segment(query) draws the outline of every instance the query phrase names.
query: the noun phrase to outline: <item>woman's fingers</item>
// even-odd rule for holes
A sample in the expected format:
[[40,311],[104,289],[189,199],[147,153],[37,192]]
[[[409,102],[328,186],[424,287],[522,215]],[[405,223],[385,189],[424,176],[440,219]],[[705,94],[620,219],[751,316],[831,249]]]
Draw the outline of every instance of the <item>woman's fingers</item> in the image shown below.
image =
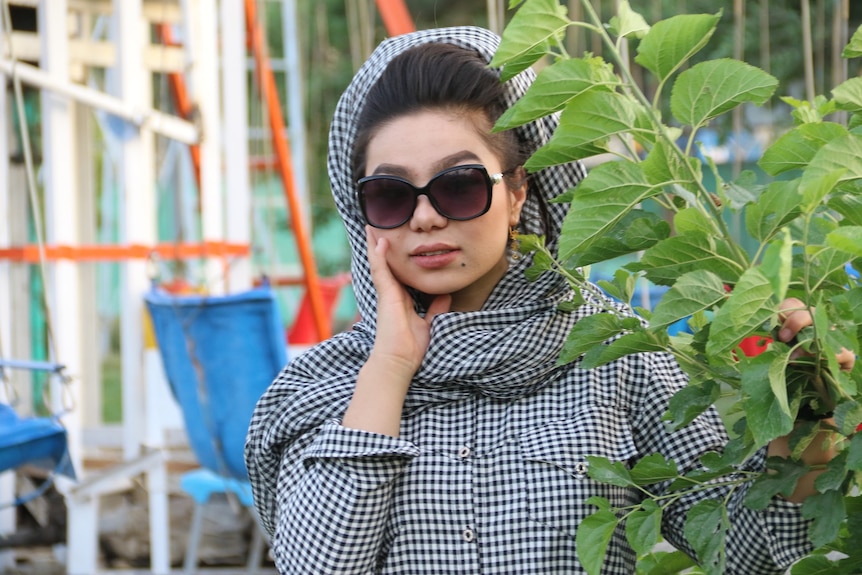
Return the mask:
[[387,290],[395,280],[390,270],[386,259],[386,255],[389,245],[387,239],[377,238],[371,226],[366,226],[367,248],[368,258],[371,275],[372,280],[378,293]]
[[856,356],[852,351],[845,348],[843,348],[836,356],[838,362],[842,371],[851,371],[855,364]]
[[[788,343],[804,328],[813,324],[811,312],[805,304],[797,298],[788,298],[780,304],[779,319],[783,322],[777,336],[779,340]],[[855,353],[843,347],[836,357],[841,369],[850,372],[855,364]],[[800,357],[804,352],[797,349],[792,358]]]
[[810,312],[803,302],[797,298],[788,298],[781,302],[780,306],[779,319],[782,323],[778,335],[778,339],[786,343],[791,341],[802,329],[812,324],[813,322]]

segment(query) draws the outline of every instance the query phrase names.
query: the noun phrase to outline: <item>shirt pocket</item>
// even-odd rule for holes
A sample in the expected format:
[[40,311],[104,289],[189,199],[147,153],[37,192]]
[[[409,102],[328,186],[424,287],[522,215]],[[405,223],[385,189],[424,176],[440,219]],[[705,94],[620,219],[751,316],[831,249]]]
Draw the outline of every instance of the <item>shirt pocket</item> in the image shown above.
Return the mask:
[[613,462],[621,462],[625,464],[635,456],[636,450],[630,427],[624,414],[609,406],[594,406],[589,409],[579,412],[569,419],[555,421],[522,433],[519,438],[523,465],[524,495],[529,517],[538,523],[573,536],[579,523],[586,517],[596,511],[595,507],[585,503],[588,498],[595,496],[605,497],[615,506],[629,505],[637,501],[637,491],[597,482],[588,476],[589,463],[586,456],[603,457]]

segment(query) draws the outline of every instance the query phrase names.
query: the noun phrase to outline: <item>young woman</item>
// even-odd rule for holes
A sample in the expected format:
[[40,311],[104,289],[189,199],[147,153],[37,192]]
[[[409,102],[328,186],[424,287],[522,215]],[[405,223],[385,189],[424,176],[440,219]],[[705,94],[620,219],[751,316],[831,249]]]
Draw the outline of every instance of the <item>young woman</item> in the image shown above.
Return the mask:
[[[281,574],[426,573],[542,574],[582,572],[574,547],[577,525],[595,509],[585,503],[590,496],[606,496],[619,505],[638,500],[638,492],[595,482],[587,476],[587,455],[632,463],[654,451],[674,459],[682,470],[696,465],[703,452],[721,449],[727,438],[717,413],[711,410],[680,431],[668,433],[661,419],[670,397],[687,379],[668,354],[638,354],[589,371],[555,362],[573,323],[598,309],[589,303],[572,313],[557,310],[573,294],[563,279],[552,273],[530,282],[523,276],[531,258],[517,256],[510,247],[510,231],[544,234],[554,249],[567,206],[548,201],[579,183],[585,171],[578,163],[553,167],[527,177],[521,166],[530,150],[547,141],[557,124],[552,116],[511,132],[491,133],[495,120],[524,93],[534,76],[529,70],[503,85],[488,64],[498,44],[497,36],[476,27],[422,31],[384,41],[357,74],[338,105],[330,132],[330,170],[333,192],[351,239],[354,285],[362,322],[292,360],[261,399],[250,426],[246,457],[257,506]],[[744,488],[729,495],[733,526],[727,541],[730,573],[781,573],[809,548],[798,504],[778,498],[762,513],[743,507]],[[610,544],[603,573],[633,573],[635,556],[619,532]],[[681,534],[686,511],[697,501],[692,496],[664,513],[663,533],[673,544],[687,548]],[[811,317],[788,312],[784,336],[792,337]],[[746,464],[751,470],[762,470],[766,453],[759,453]],[[729,494],[718,487],[696,497],[723,498]]]

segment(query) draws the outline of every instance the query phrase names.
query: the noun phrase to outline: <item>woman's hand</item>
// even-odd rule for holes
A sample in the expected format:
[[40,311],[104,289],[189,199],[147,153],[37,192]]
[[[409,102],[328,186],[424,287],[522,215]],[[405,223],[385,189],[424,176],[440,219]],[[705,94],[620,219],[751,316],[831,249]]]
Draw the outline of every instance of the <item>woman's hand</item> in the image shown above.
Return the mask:
[[[815,478],[825,471],[824,466],[837,455],[833,433],[829,428],[834,428],[835,422],[831,419],[825,419],[820,422],[823,430],[819,432],[800,456],[800,460],[807,465],[817,467],[800,478],[793,493],[787,499],[793,502],[800,503],[807,497],[817,492],[814,486]],[[813,325],[813,318],[807,306],[798,298],[788,298],[781,303],[779,318],[782,322],[778,332],[778,340],[789,344],[803,328]],[[767,455],[786,458],[790,456],[789,436],[781,436],[769,443]],[[855,355],[849,350],[843,348],[836,356],[842,370],[851,370],[855,363]],[[797,350],[792,357],[799,357],[805,351]]]
[[413,300],[403,285],[393,275],[385,258],[389,249],[389,241],[384,238],[376,238],[374,229],[366,225],[368,256],[372,280],[377,292],[377,327],[375,343],[372,355],[392,363],[398,371],[411,378],[418,369],[424,357],[430,342],[430,328],[433,318],[438,314],[449,310],[451,299],[449,295],[437,296],[431,304],[424,318],[416,313]]
[[[778,339],[785,343],[791,342],[801,330],[813,324],[813,319],[807,305],[797,298],[787,298],[779,306],[780,311],[779,318],[782,322],[778,334]],[[845,371],[851,371],[855,363],[855,353],[843,347],[836,357],[841,369]],[[798,357],[804,353],[802,350],[797,350],[793,357]]]
[[430,328],[433,318],[438,314],[449,310],[452,297],[448,295],[436,296],[424,317],[419,316],[414,309],[413,301],[403,285],[392,274],[386,259],[389,243],[387,239],[376,237],[373,228],[366,226],[368,257],[372,280],[378,295],[375,343],[367,361],[359,372],[353,396],[342,420],[343,426],[394,436],[399,436],[403,403],[413,376],[419,368],[430,344]]

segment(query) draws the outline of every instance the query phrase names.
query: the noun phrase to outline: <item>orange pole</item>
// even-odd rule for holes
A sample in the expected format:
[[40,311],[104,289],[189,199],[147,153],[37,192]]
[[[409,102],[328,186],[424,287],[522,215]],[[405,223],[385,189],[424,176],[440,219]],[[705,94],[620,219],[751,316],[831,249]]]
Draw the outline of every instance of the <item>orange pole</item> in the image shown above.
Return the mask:
[[[130,259],[145,259],[156,253],[162,260],[174,260],[213,257],[244,257],[249,255],[251,250],[249,244],[237,244],[213,241],[200,243],[162,243],[152,246],[133,244],[124,246],[118,245],[57,245],[45,246],[45,258],[49,260],[98,261],[120,261]],[[30,244],[0,249],[0,260],[34,263],[40,261],[40,251],[37,245]]]
[[245,7],[247,34],[258,68],[258,75],[262,93],[267,102],[272,140],[278,162],[279,172],[283,184],[301,261],[305,274],[305,282],[310,301],[318,336],[321,341],[330,337],[330,327],[327,319],[321,290],[310,242],[302,216],[302,209],[296,193],[289,148],[283,132],[284,122],[278,93],[273,72],[269,64],[262,30],[258,23],[255,0],[245,0]]
[[[186,120],[193,121],[194,109],[187,91],[183,76],[175,71],[167,74],[169,85],[179,116]],[[201,166],[200,147],[195,144],[189,146],[195,180],[200,190],[200,174]],[[157,27],[165,45],[172,46],[178,45],[173,39],[170,25],[166,24],[161,24]]]
[[391,36],[395,36],[415,31],[415,25],[406,6],[404,0],[376,0],[377,6],[387,32]]

